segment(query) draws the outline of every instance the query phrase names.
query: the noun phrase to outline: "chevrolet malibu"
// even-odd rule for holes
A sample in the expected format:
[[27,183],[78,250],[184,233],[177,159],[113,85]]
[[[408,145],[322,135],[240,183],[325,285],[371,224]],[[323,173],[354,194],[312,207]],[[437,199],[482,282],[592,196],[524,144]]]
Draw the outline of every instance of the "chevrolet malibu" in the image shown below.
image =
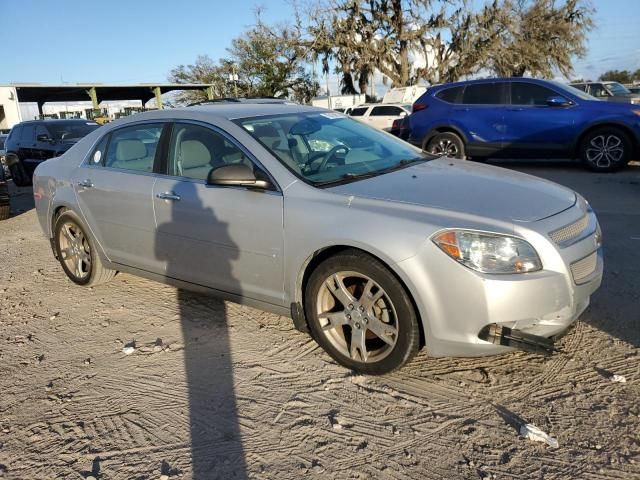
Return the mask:
[[118,272],[127,272],[291,317],[297,329],[308,332],[339,364],[366,374],[382,374],[403,366],[424,346],[432,356],[469,356],[501,353],[519,349],[544,353],[553,351],[553,338],[566,330],[583,313],[602,278],[601,234],[595,214],[581,195],[553,183],[500,168],[425,154],[410,145],[338,113],[301,105],[247,103],[223,103],[144,113],[98,128],[61,156],[39,165],[34,176],[34,192],[39,221],[65,274],[78,285],[91,286],[110,280]]

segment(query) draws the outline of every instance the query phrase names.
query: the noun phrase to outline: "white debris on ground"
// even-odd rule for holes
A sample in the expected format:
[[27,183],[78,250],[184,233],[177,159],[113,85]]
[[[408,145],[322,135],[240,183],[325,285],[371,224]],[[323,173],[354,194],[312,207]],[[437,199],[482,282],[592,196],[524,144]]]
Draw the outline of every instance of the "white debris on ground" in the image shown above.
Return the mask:
[[614,374],[611,378],[612,383],[613,382],[620,383],[626,383],[626,377],[622,376],[623,375]]
[[520,435],[530,440],[538,442],[543,442],[547,444],[554,449],[559,447],[558,441],[536,426],[532,424],[525,424],[520,427]]

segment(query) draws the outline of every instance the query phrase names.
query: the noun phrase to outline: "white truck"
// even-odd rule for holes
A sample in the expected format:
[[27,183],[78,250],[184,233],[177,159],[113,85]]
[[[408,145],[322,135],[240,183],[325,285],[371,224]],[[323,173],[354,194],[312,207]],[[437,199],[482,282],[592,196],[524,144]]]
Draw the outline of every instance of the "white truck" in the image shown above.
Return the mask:
[[320,107],[344,112],[347,108],[359,105],[366,102],[366,96],[363,94],[356,94],[352,95],[346,95],[317,97],[311,100],[311,106]]

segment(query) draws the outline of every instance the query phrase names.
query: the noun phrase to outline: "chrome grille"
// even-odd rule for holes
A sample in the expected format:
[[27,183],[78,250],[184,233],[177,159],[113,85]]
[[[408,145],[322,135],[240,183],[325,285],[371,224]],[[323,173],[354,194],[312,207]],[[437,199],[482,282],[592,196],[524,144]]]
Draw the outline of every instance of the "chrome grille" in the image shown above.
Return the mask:
[[588,226],[589,222],[589,218],[586,214],[578,220],[572,223],[554,231],[549,234],[550,238],[557,244],[561,246],[566,243],[580,236]]
[[576,284],[580,284],[594,272],[597,266],[598,255],[596,251],[586,257],[571,264],[571,270],[574,280]]

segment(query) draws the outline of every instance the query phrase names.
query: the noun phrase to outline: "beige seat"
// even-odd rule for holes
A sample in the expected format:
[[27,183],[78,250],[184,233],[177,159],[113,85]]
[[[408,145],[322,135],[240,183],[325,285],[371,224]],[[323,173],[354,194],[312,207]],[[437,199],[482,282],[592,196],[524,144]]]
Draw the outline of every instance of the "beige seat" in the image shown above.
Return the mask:
[[147,149],[144,143],[139,139],[123,139],[116,142],[115,150],[115,157],[113,162],[110,166],[115,168],[119,168],[140,171],[152,171],[153,165],[153,157],[147,157]]
[[179,160],[182,170],[181,175],[190,178],[206,180],[208,174],[211,169],[211,155],[208,149],[203,143],[198,140],[185,140],[180,142],[178,152]]

